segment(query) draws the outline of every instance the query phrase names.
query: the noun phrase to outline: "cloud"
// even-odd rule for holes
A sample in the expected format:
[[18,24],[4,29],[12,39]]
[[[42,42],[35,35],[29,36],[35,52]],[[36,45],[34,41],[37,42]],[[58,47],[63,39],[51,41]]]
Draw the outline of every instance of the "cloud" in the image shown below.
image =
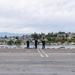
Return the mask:
[[0,0],[0,32],[4,32],[19,33],[31,33],[36,32],[40,33],[41,32],[46,32],[44,33],[55,31],[53,32],[60,31],[66,31],[66,32],[70,31],[74,32],[75,31],[74,27],[75,23],[74,19],[75,21],[75,0]]

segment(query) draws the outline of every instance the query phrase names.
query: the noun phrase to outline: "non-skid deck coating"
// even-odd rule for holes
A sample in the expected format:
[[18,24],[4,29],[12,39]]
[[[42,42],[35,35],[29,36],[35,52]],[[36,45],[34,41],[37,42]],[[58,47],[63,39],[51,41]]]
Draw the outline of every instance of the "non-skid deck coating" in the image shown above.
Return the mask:
[[75,75],[75,49],[0,49],[0,75]]

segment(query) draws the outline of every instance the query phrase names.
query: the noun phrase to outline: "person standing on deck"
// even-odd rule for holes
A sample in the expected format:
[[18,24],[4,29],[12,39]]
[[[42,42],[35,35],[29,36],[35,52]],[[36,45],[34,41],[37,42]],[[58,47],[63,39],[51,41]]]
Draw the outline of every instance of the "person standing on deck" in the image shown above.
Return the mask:
[[35,49],[37,49],[37,47],[38,41],[36,37],[35,42]]
[[45,39],[43,37],[42,44],[42,49],[45,49]]
[[27,48],[29,48],[30,43],[28,39],[27,42]]

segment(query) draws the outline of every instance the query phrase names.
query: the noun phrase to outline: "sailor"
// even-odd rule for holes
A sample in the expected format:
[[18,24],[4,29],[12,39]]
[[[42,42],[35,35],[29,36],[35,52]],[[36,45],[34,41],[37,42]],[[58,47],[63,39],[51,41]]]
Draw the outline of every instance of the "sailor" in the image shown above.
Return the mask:
[[29,48],[30,43],[28,39],[27,42],[27,48]]
[[35,49],[37,49],[37,47],[38,41],[36,37],[35,42]]
[[43,37],[42,44],[42,49],[45,49],[45,39]]

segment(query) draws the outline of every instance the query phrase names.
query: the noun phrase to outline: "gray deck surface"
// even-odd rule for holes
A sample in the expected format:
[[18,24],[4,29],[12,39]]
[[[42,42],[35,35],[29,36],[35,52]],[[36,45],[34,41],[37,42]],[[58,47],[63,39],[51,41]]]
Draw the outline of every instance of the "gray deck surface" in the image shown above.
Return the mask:
[[0,75],[75,75],[75,49],[0,49]]

